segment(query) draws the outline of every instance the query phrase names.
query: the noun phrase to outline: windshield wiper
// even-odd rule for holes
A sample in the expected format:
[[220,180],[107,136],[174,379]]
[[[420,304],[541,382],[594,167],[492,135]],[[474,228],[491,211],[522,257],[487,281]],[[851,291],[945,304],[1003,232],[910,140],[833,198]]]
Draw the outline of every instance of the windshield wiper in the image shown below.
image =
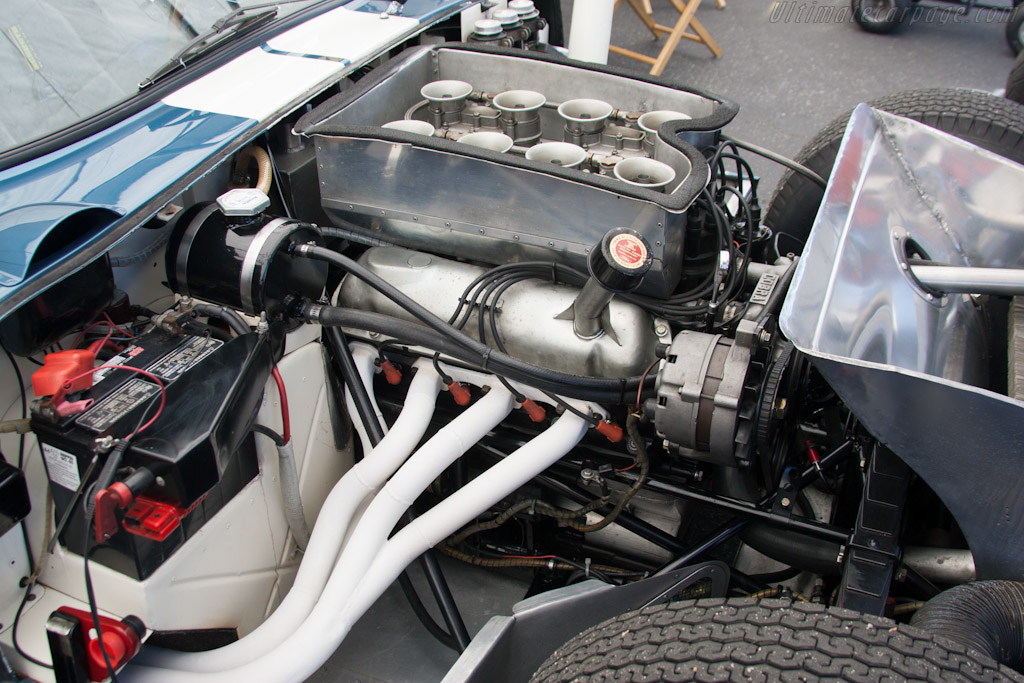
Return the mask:
[[139,90],[144,89],[185,67],[199,58],[236,38],[250,33],[266,25],[277,16],[279,5],[294,2],[303,2],[309,0],[278,0],[238,8],[225,15],[212,24],[210,28],[198,35],[152,74],[139,83]]

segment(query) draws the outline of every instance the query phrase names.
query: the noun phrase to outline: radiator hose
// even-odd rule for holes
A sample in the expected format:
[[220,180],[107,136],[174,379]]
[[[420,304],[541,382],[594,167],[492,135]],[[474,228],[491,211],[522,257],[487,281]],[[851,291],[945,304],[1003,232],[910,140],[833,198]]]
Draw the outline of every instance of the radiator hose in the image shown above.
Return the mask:
[[[775,560],[800,569],[827,576],[839,575],[842,566],[839,561],[842,546],[836,542],[819,539],[791,530],[777,528],[765,522],[752,522],[740,534],[740,539],[759,552]],[[725,467],[715,474],[719,492],[736,499],[756,502],[758,497],[745,473],[735,468]]]
[[911,625],[933,634],[947,638],[965,646],[970,647],[1015,670],[1024,673],[1024,583],[1000,580],[992,580],[965,584],[948,589],[931,600],[912,617]]

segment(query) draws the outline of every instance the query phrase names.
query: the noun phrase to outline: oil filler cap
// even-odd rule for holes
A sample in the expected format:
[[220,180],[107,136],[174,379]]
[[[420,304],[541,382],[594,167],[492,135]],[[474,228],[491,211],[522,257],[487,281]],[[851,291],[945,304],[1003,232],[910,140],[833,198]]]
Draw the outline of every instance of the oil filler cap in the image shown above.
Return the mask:
[[590,273],[606,290],[618,293],[630,292],[639,286],[652,265],[653,259],[649,244],[641,234],[629,228],[622,227],[612,229],[605,234],[598,245],[591,249],[590,257],[588,262]]

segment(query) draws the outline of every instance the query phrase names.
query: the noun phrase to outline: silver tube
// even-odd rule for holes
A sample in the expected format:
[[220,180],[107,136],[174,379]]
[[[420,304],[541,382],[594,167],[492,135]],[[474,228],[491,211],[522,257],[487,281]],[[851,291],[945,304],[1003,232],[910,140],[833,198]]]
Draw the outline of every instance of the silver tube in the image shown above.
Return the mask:
[[930,581],[948,585],[968,583],[975,580],[976,576],[974,559],[970,550],[933,548],[923,547],[905,547],[903,557],[903,563]]
[[910,269],[914,277],[926,286],[945,293],[989,294],[1002,295],[1017,295],[1024,294],[1024,269],[994,268],[942,265],[917,265],[911,264]]
[[601,286],[595,278],[591,277],[584,286],[573,302],[573,328],[577,336],[583,339],[592,339],[600,335],[603,331],[600,318],[614,294]]

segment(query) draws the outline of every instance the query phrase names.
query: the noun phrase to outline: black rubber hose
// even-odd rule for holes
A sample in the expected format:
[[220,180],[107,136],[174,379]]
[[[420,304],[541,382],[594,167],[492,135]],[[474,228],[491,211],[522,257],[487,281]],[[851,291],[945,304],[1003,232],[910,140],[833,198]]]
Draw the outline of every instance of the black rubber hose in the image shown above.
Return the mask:
[[347,387],[355,405],[358,418],[363,424],[370,442],[374,446],[383,439],[384,433],[354,362],[346,338],[339,328],[329,328],[328,333],[333,349],[332,357]]
[[460,653],[462,651],[455,642],[451,635],[438,626],[422,602],[407,572],[402,572],[398,578],[398,582],[411,608],[419,620],[436,640],[446,647]]
[[430,551],[420,556],[420,563],[429,585],[440,610],[448,631],[456,646],[455,650],[461,653],[468,648],[471,640],[468,630],[460,614],[452,593],[449,587],[435,555]]
[[[641,378],[609,379],[579,376],[551,370],[518,360],[482,344],[483,352],[471,351],[426,326],[379,313],[307,303],[300,314],[308,321],[327,327],[346,327],[376,332],[414,344],[440,351],[459,360],[479,366],[486,370],[543,390],[574,398],[601,403],[623,404],[636,393]],[[649,395],[654,389],[655,376],[649,376],[645,381],[643,395]]]
[[965,584],[948,589],[931,600],[912,617],[910,624],[936,635],[942,636],[983,653],[1002,664],[1024,674],[1024,583],[1000,580],[993,580]]
[[225,306],[220,306],[202,303],[195,305],[193,310],[197,313],[204,316],[217,318],[225,322],[234,332],[240,336],[250,333],[251,329],[242,317],[235,311]]
[[[838,561],[842,547],[839,543],[814,537],[790,530],[781,529],[764,522],[753,522],[739,533],[742,541],[764,555],[790,566],[826,576],[834,576],[840,574],[841,566]],[[722,467],[717,474],[716,481],[722,494],[742,500],[754,501],[757,497],[751,491],[741,472],[734,468]]]

